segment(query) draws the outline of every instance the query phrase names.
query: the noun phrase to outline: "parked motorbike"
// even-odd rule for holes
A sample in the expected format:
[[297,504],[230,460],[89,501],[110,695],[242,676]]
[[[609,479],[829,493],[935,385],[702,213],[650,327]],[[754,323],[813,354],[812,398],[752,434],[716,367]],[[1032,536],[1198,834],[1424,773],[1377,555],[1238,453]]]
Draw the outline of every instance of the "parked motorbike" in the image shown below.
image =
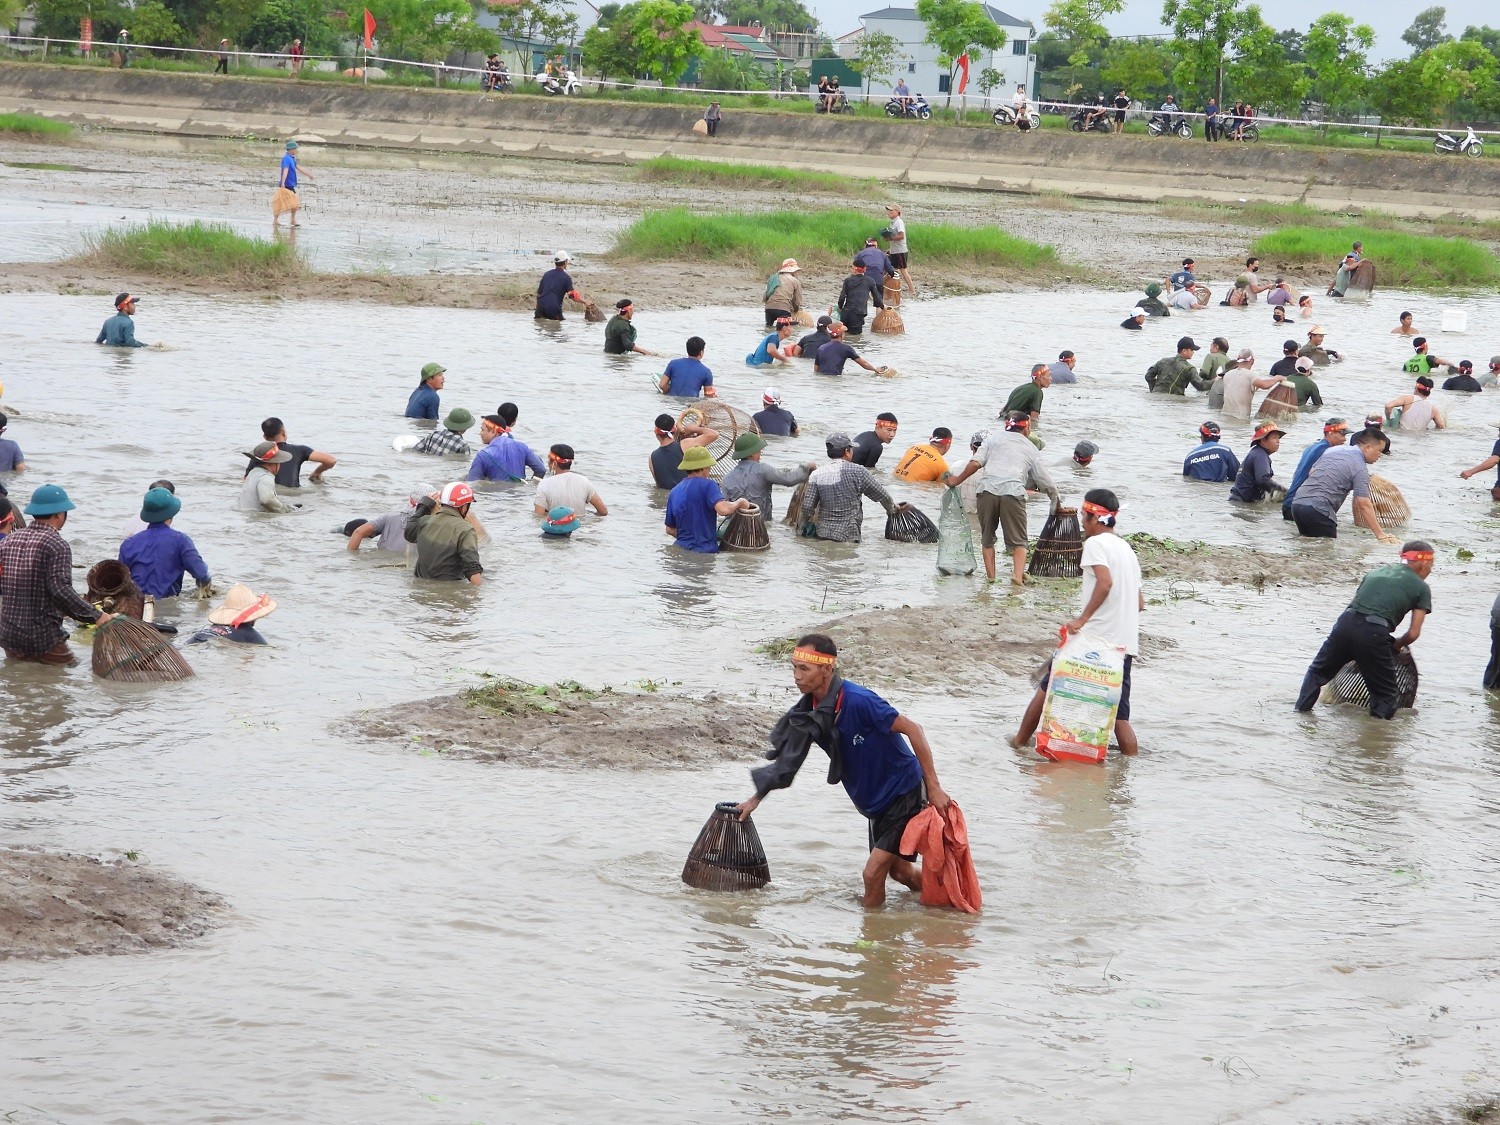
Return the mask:
[[900,98],[893,97],[885,104],[885,114],[890,117],[906,117],[927,120],[931,117],[931,110],[923,95],[919,93],[912,97],[908,98],[904,107]]
[[514,88],[510,75],[506,72],[486,72],[482,78],[484,92],[514,93]]
[[[1234,140],[1245,142],[1257,142],[1260,138],[1258,126],[1253,119],[1241,123],[1236,126],[1229,126],[1227,117],[1221,117],[1219,127],[1221,140],[1229,141]],[[1238,136],[1233,135],[1237,130]]]
[[581,82],[577,75],[569,68],[564,68],[561,82],[555,74],[545,74],[541,80],[541,91],[549,95],[572,95],[578,93],[581,89]]
[[813,95],[815,99],[815,111],[819,113],[831,112],[836,113],[848,112],[851,108],[847,96],[841,91],[832,92],[830,103],[825,105],[825,96],[814,90]]
[[1193,137],[1192,124],[1185,118],[1169,116],[1159,113],[1154,115],[1148,120],[1147,129],[1149,134],[1154,137],[1166,134],[1173,134],[1185,139]]
[[[1003,126],[1014,126],[1017,122],[1016,113],[1012,106],[1002,104],[993,112],[993,120],[996,125]],[[1035,129],[1040,127],[1040,115],[1034,110],[1029,108],[1026,117],[1030,128]]]
[[1086,108],[1080,108],[1073,113],[1069,119],[1069,129],[1075,132],[1094,131],[1110,133],[1112,129],[1110,118],[1113,111],[1096,117],[1091,124],[1086,124],[1087,115],[1090,111]]
[[1439,133],[1434,142],[1434,154],[1461,154],[1476,158],[1483,155],[1483,141],[1470,125],[1465,136],[1460,139],[1444,133]]

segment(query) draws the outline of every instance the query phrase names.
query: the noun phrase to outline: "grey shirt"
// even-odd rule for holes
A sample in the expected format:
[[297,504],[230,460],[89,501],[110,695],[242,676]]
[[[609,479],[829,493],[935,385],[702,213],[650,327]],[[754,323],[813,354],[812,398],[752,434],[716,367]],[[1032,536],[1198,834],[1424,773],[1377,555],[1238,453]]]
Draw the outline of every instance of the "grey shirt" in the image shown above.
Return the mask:
[[1356,498],[1369,498],[1369,472],[1361,448],[1357,446],[1343,446],[1331,449],[1315,463],[1307,478],[1298,489],[1292,506],[1309,506],[1333,520],[1351,491]]
[[1060,503],[1059,494],[1052,479],[1043,465],[1035,447],[1027,437],[1015,431],[1001,431],[990,436],[970,458],[982,466],[975,476],[976,492],[986,492],[999,496],[1025,497],[1027,487],[1047,493],[1054,508]]
[[369,521],[378,536],[377,549],[405,554],[407,547],[404,532],[407,521],[414,509],[409,505],[399,511],[393,512]]
[[805,464],[779,471],[759,460],[746,459],[739,462],[722,481],[721,488],[726,498],[732,500],[747,499],[759,509],[762,519],[768,522],[772,519],[772,485],[795,486],[806,480],[811,471]]

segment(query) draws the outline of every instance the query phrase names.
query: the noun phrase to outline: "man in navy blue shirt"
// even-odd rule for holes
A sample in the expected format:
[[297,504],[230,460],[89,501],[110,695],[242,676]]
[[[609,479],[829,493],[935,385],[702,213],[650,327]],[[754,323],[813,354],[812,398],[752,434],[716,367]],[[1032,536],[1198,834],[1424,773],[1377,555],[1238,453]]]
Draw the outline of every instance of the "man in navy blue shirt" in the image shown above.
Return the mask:
[[1226,447],[1220,444],[1221,428],[1216,422],[1206,421],[1200,427],[1201,445],[1188,454],[1183,465],[1183,475],[1195,480],[1219,483],[1233,480],[1239,471],[1239,459]]
[[706,346],[703,338],[695,336],[688,339],[686,343],[687,357],[674,359],[667,364],[659,382],[659,388],[664,394],[675,397],[696,398],[701,394],[705,397],[715,397],[712,372],[702,361]]
[[1169,283],[1174,291],[1192,287],[1196,285],[1197,281],[1194,271],[1195,261],[1191,258],[1184,258],[1182,264],[1182,269],[1169,277]]
[[1286,489],[1275,479],[1271,458],[1279,449],[1279,443],[1285,432],[1274,422],[1267,420],[1257,425],[1252,442],[1229,495],[1229,500],[1246,503],[1257,503]]
[[132,579],[145,595],[156,598],[175,597],[181,593],[185,571],[192,574],[198,586],[212,592],[211,577],[205,564],[190,537],[172,528],[170,523],[182,506],[181,500],[165,488],[152,488],[145,495],[139,517],[148,527],[123,541],[120,550],[120,560],[129,568]]
[[844,340],[845,328],[843,324],[836,322],[829,326],[830,341],[818,348],[814,358],[814,373],[837,376],[842,375],[845,364],[848,360],[852,360],[858,365],[868,371],[875,372],[876,368],[861,357],[853,347]]
[[870,855],[863,872],[865,907],[878,908],[885,903],[887,878],[920,893],[923,877],[914,855],[900,853],[901,838],[909,821],[929,804],[944,815],[950,800],[938,781],[931,749],[921,728],[871,690],[843,679],[838,670],[836,644],[824,634],[811,634],[800,638],[792,654],[793,679],[803,696],[776,724],[769,738],[775,748],[770,764],[751,770],[756,794],[738,805],[741,820],[749,816],[771,790],[790,786],[814,742],[830,754],[829,784],[841,782],[855,807],[867,818]]
[[567,251],[557,251],[554,255],[554,268],[544,273],[538,285],[534,319],[563,320],[562,303],[565,297],[577,301],[583,300],[566,269],[571,260]]
[[794,414],[783,407],[781,394],[775,386],[768,386],[763,392],[763,409],[752,417],[760,433],[767,436],[799,436],[800,432]]
[[405,412],[407,418],[437,421],[439,417],[440,402],[438,393],[445,384],[445,368],[436,362],[426,364],[422,369],[418,387],[411,393]]
[[883,291],[885,280],[895,273],[895,268],[888,254],[879,248],[877,239],[870,238],[866,240],[864,248],[855,255],[855,261],[864,263],[867,275]]

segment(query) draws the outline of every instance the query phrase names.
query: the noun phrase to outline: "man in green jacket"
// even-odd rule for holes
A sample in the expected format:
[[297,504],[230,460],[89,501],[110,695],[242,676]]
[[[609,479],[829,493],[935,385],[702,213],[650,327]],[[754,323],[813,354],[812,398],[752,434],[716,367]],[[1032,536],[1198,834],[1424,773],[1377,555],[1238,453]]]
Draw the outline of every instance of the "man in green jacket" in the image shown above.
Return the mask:
[[444,487],[437,498],[426,497],[417,504],[404,529],[404,538],[417,546],[415,577],[449,581],[465,580],[476,587],[483,583],[483,568],[479,560],[477,532],[467,519],[473,500],[473,491],[466,482],[455,482]]
[[605,354],[620,355],[632,353],[647,355],[657,354],[636,345],[637,329],[631,322],[633,315],[633,302],[627,298],[616,302],[617,314],[607,323],[604,334],[604,350]]
[[1193,361],[1193,354],[1200,350],[1191,337],[1179,338],[1176,354],[1158,361],[1149,368],[1145,376],[1148,387],[1153,393],[1184,395],[1186,386],[1190,384],[1201,392],[1208,392],[1213,380],[1204,376]]

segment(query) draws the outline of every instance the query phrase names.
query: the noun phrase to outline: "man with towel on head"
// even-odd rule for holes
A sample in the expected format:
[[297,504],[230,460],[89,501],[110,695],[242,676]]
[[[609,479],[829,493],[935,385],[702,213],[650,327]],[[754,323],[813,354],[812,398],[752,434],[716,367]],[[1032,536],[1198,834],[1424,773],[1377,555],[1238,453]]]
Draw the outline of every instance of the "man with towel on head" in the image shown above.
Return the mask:
[[767,386],[763,393],[763,409],[753,415],[753,419],[760,434],[768,436],[799,436],[800,432],[795,416],[788,410],[784,408],[781,394],[775,386]]

